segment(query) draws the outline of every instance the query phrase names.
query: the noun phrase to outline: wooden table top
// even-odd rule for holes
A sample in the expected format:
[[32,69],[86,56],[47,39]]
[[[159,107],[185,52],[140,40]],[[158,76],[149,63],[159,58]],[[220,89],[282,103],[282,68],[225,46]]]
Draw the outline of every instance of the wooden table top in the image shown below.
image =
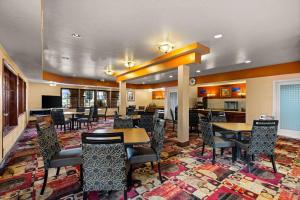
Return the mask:
[[134,120],[140,119],[141,117],[141,115],[130,115],[126,116],[125,117],[123,116],[119,117],[123,119],[130,118]]
[[68,115],[79,114],[85,114],[85,112],[69,111],[64,112],[64,115]]
[[235,123],[219,122],[213,122],[213,125],[218,127],[222,129],[236,131],[236,132],[245,131],[251,131],[252,129],[252,125],[251,125],[244,123]]
[[124,134],[124,143],[128,145],[141,144],[149,143],[150,141],[150,139],[144,128],[132,128],[118,129],[110,128],[106,128],[104,129],[98,129],[93,132],[94,133],[106,133],[123,132]]

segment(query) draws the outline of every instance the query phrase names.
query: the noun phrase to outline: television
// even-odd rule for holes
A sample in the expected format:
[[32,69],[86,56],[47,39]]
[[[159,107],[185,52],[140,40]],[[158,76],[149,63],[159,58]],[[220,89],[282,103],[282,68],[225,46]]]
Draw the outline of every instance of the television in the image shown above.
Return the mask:
[[62,106],[62,100],[61,96],[54,96],[46,95],[42,95],[42,108],[61,108]]

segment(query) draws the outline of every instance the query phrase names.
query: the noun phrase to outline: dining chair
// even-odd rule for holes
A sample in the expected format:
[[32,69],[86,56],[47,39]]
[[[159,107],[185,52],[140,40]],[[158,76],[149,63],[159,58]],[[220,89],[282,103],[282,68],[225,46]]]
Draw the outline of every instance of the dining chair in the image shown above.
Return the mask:
[[173,128],[173,133],[175,130],[175,125],[177,125],[177,121],[174,116],[173,110],[170,108],[170,112],[172,120]]
[[251,134],[250,141],[248,142],[236,140],[236,145],[237,147],[246,151],[246,160],[249,173],[251,173],[251,160],[253,160],[254,156],[258,154],[264,154],[269,156],[272,163],[273,169],[276,174],[277,172],[275,160],[274,149],[276,144],[278,125],[278,120],[254,120],[252,129]]
[[152,133],[154,128],[153,119],[153,115],[145,114],[143,114],[139,120],[138,125],[139,128],[144,128],[146,131],[147,132],[149,133],[150,132]]
[[134,115],[135,113],[135,108],[130,106],[131,107],[127,107],[126,111],[126,115]]
[[139,106],[138,109],[141,110],[145,110],[145,106]]
[[161,183],[163,182],[161,174],[160,159],[160,154],[163,148],[164,137],[165,131],[165,124],[166,126],[165,120],[157,118],[156,121],[153,132],[153,134],[150,147],[141,146],[137,147],[127,147],[127,154],[130,165],[130,171],[129,169],[128,179],[131,180],[132,172],[132,165],[137,164],[150,162],[153,167],[153,162],[157,162],[159,177]]
[[52,109],[51,112],[51,117],[54,124],[54,125],[58,126],[60,125],[62,131],[62,127],[64,127],[64,132],[66,132],[66,125],[69,126],[70,132],[71,130],[71,120],[69,119],[65,119],[65,118],[64,114],[63,109]]
[[[224,111],[220,111],[218,112],[209,112],[211,113],[210,116],[210,121],[213,122],[227,122],[226,113]],[[214,134],[217,136],[221,136],[227,139],[235,139],[236,137],[236,133],[232,132],[233,131],[223,130],[214,130]],[[223,153],[223,150],[222,151]]]
[[121,118],[115,118],[114,121],[113,128],[133,128],[133,120],[130,118],[125,119]]
[[211,113],[211,122],[227,122],[226,115],[226,113],[222,111],[218,112]]
[[[56,176],[59,176],[60,167],[71,166],[82,165],[82,158],[81,160],[82,153],[82,148],[77,148],[62,150],[59,144],[56,131],[54,126],[52,122],[47,122],[43,121],[36,124],[37,132],[37,140],[44,163],[44,179],[42,187],[40,194],[43,195],[47,183],[48,173],[49,168],[57,168]],[[80,170],[81,174],[82,176],[82,172]]]
[[124,137],[122,132],[117,133],[103,133],[99,134],[95,133],[82,133],[82,155],[83,177],[83,199],[87,199],[87,193],[91,191],[110,191],[115,190],[120,191],[120,190],[124,191],[124,199],[127,200],[127,193],[126,154],[124,143]]
[[86,117],[78,118],[77,121],[78,125],[76,126],[79,127],[81,130],[81,125],[82,123],[87,125],[88,131],[90,126],[92,129],[93,114],[93,110],[92,106],[89,110],[89,115]]
[[[235,142],[231,140],[228,140],[220,136],[214,136],[212,124],[209,122],[200,120],[200,129],[202,133],[203,144],[202,149],[202,155],[204,154],[205,146],[206,145],[208,145],[213,148],[213,153],[212,164],[215,164],[216,152],[216,148],[232,148],[232,161],[235,162],[236,158],[236,153]],[[221,150],[222,151],[221,154],[224,152]]]
[[119,118],[119,116],[118,111],[114,111],[114,119]]
[[200,133],[199,130],[199,116],[197,112],[193,111],[189,111],[189,126],[191,131],[193,131],[193,129],[194,127],[197,132],[199,136]]
[[157,108],[154,112],[153,117],[153,124],[155,125],[156,122],[159,117],[159,111]]
[[98,114],[98,117],[103,117],[105,120],[106,122],[107,116],[107,112],[108,108],[106,105],[105,110],[103,114]]
[[98,123],[98,107],[96,106],[91,107],[93,108],[93,121],[97,121]]

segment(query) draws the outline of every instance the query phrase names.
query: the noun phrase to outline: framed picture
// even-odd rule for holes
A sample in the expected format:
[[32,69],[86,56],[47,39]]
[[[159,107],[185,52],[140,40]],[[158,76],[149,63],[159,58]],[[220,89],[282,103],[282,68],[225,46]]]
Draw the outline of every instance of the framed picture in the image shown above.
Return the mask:
[[127,94],[127,100],[130,101],[135,101],[135,95],[134,91],[128,91]]
[[231,97],[231,92],[230,88],[221,88],[220,91],[220,96],[223,97]]

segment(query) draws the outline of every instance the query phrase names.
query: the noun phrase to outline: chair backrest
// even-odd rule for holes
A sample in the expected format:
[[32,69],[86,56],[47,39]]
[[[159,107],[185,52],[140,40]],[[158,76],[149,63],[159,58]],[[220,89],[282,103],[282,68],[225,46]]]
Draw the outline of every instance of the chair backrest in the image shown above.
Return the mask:
[[152,137],[151,141],[151,145],[152,149],[156,152],[158,160],[160,160],[160,154],[163,148],[164,138],[165,131],[165,127],[166,123],[164,119],[161,119],[157,118],[155,123]]
[[133,128],[133,122],[131,118],[124,119],[120,118],[116,118],[115,117],[114,122],[113,128]]
[[114,119],[119,118],[119,116],[118,111],[114,111]]
[[44,166],[47,170],[50,166],[50,162],[53,157],[56,153],[60,152],[61,149],[57,138],[57,134],[54,126],[53,123],[52,123],[48,121],[41,121],[43,122],[39,122],[36,124],[37,132],[37,140],[40,148],[41,154],[43,157],[44,162]]
[[191,125],[195,126],[199,124],[199,116],[197,112],[195,111],[189,111],[189,123],[190,127]]
[[65,123],[65,119],[63,111],[63,109],[52,109],[51,112],[51,117],[54,124],[55,125],[64,125]]
[[139,120],[138,125],[141,128],[143,128],[147,131],[145,132],[152,132],[154,128],[153,119],[153,115],[145,114],[143,114]]
[[132,107],[128,107],[126,111],[126,114],[129,115],[134,115],[135,113],[134,109],[135,110],[136,109]]
[[138,109],[141,110],[145,110],[145,106],[139,106]]
[[77,107],[76,110],[76,112],[85,112],[85,108],[83,107]]
[[96,118],[98,117],[98,108],[99,107],[96,106],[92,107],[93,111],[93,117]]
[[170,112],[173,123],[175,120],[173,110],[170,108]]
[[213,137],[214,137],[212,124],[210,122],[206,121],[200,120],[200,130],[202,133],[202,138],[204,143],[208,145],[212,146],[214,145],[214,141]]
[[249,151],[250,154],[258,154],[262,153],[266,154],[271,155],[273,154],[274,148],[276,143],[278,126],[278,120],[254,120],[253,123],[252,131],[250,140]]
[[92,107],[90,107],[89,110],[88,120],[91,121],[92,121],[93,116],[94,112],[94,108]]
[[156,120],[157,119],[159,118],[159,114],[158,109],[156,109],[153,116],[153,123],[155,126]]
[[212,113],[211,120],[213,122],[227,122],[226,116],[225,112],[221,112],[223,111],[219,112],[216,112]]
[[83,191],[90,191],[113,190],[126,190],[127,181],[126,180],[126,155],[124,143],[124,137],[122,132],[117,133],[103,133],[99,134],[95,133],[82,133],[82,154],[83,162],[82,160],[83,174]]

